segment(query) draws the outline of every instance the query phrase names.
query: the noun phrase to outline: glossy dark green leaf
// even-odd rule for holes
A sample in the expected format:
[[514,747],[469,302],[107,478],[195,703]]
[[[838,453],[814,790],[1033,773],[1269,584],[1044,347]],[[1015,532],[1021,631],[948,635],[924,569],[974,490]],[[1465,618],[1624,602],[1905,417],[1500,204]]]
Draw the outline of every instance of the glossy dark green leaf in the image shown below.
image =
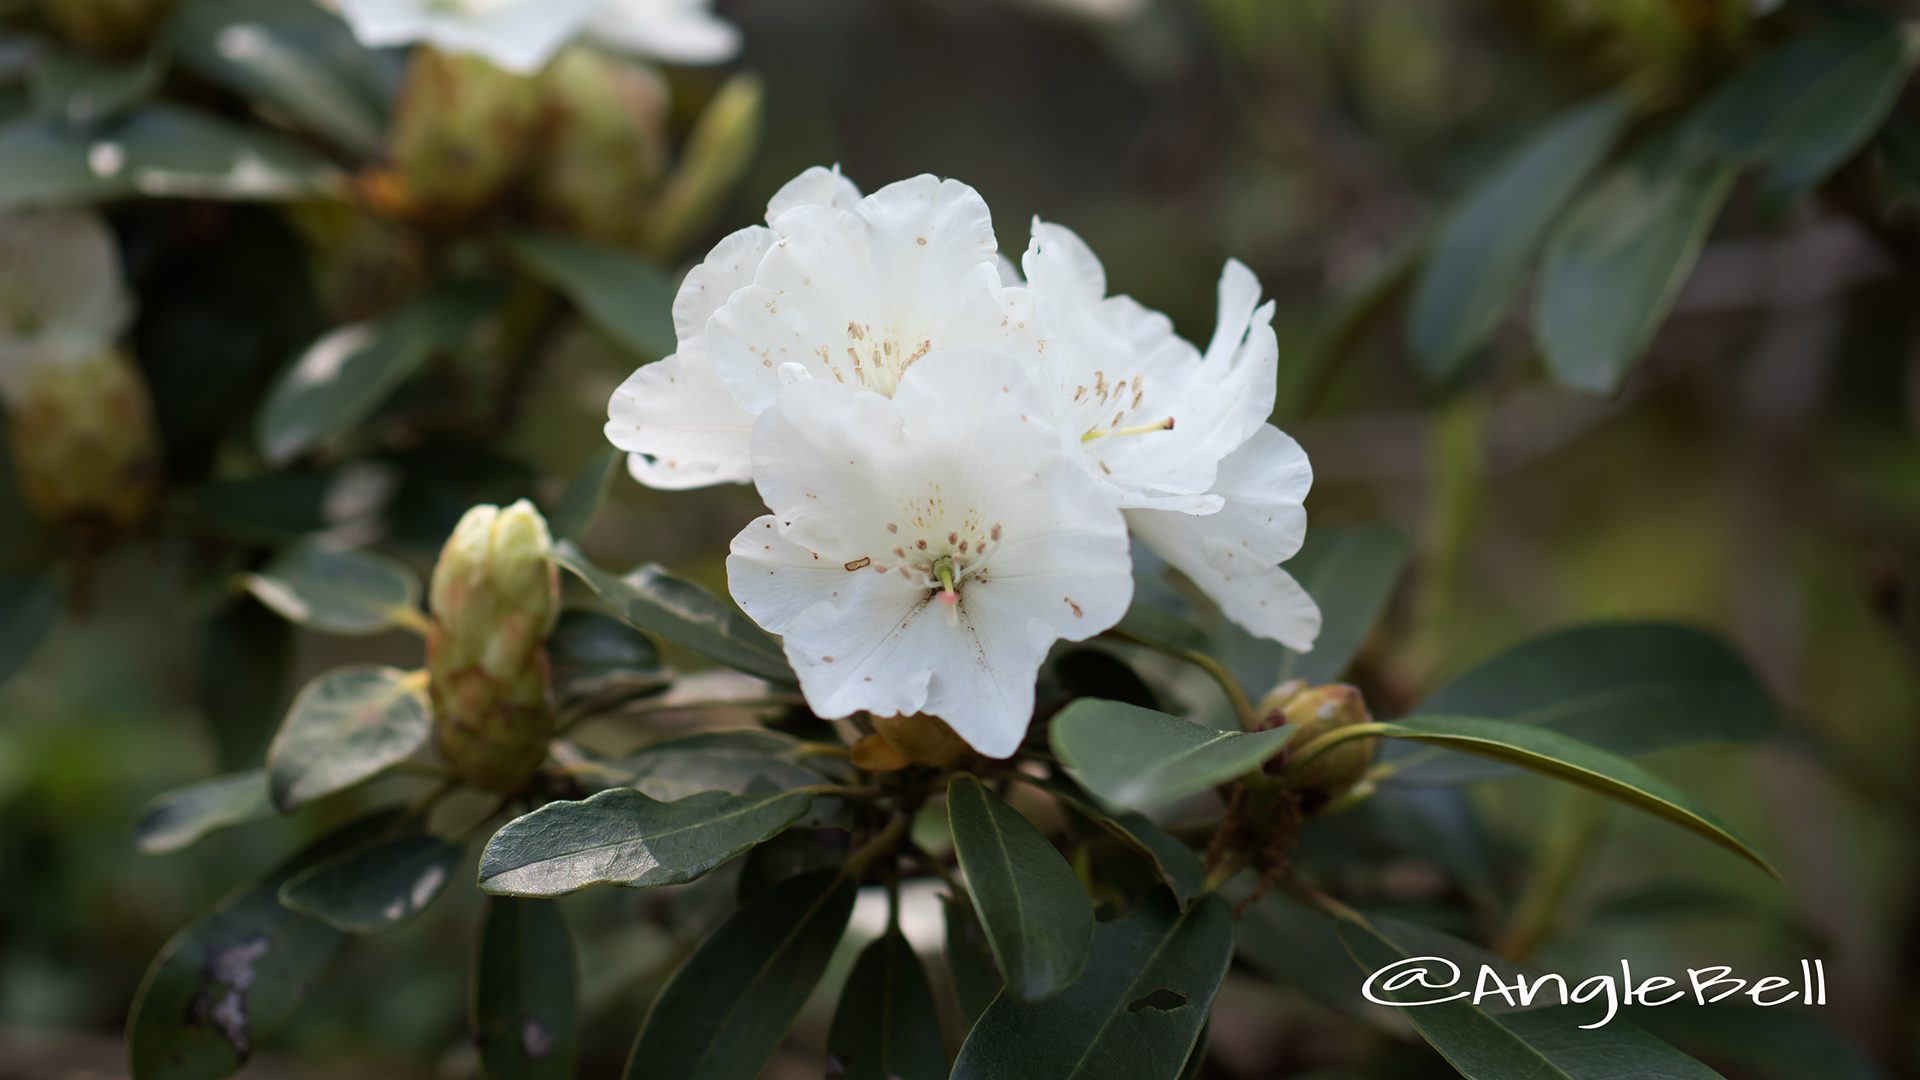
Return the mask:
[[[1580,1028],[1605,1016],[1600,1004],[1560,1005],[1494,1014],[1463,999],[1400,1009],[1418,1033],[1463,1076],[1473,1080],[1617,1080],[1621,1077],[1658,1077],[1664,1080],[1717,1080],[1718,1074],[1621,1017],[1587,1031]],[[1341,918],[1337,931],[1361,970],[1373,973],[1414,956],[1437,957],[1471,980],[1483,961],[1493,967],[1502,979],[1510,982],[1519,973],[1496,958],[1434,932],[1394,923],[1370,924]],[[1446,968],[1430,960],[1421,966],[1431,973],[1428,985],[1389,990],[1384,979],[1375,982],[1372,993],[1387,1000],[1429,1002],[1472,986],[1445,986]]]
[[31,91],[36,111],[54,123],[80,130],[114,119],[150,99],[164,77],[167,66],[165,56],[154,51],[134,60],[107,60],[85,54],[44,49],[32,71]]
[[186,848],[211,832],[275,815],[265,770],[257,769],[219,777],[160,794],[137,814],[133,827],[134,843],[145,854],[162,854]]
[[584,315],[618,344],[642,356],[657,357],[673,352],[677,340],[672,318],[674,285],[665,273],[652,262],[628,251],[552,233],[519,233],[510,240],[511,251],[526,270],[568,296]]
[[413,301],[377,321],[349,324],[330,331],[312,344],[280,375],[256,418],[255,439],[263,454],[273,463],[287,462],[322,440],[357,425],[383,403],[410,376],[436,352],[456,347],[495,303],[497,293],[484,287],[447,287]]
[[480,888],[495,894],[552,897],[602,883],[642,887],[691,881],[785,829],[808,810],[809,795],[781,790],[740,796],[712,790],[670,802],[658,801],[630,788],[615,788],[579,801],[556,801],[506,824],[490,839],[480,860]]
[[407,565],[373,552],[326,549],[303,545],[280,553],[257,573],[243,575],[242,582],[256,598],[291,622],[322,632],[346,635],[367,635],[390,629],[409,616],[416,616],[421,593],[419,579]]
[[1183,909],[1203,891],[1206,871],[1198,855],[1183,843],[1166,833],[1144,815],[1130,811],[1114,812],[1106,810],[1068,783],[1040,783],[1040,787],[1116,837],[1149,863]]
[[1023,1005],[1004,993],[986,1010],[962,1046],[952,1077],[961,1080],[1177,1080],[1199,1038],[1231,958],[1234,931],[1231,911],[1218,897],[1207,897],[1181,913],[1166,894],[1154,893],[1123,919],[1098,926],[1090,962],[1080,979],[1060,995],[1040,1003]]
[[236,769],[261,761],[274,731],[267,719],[285,716],[292,695],[296,629],[282,617],[247,596],[235,596],[208,619],[199,667],[201,708],[224,767]]
[[1262,689],[1296,677],[1314,685],[1334,681],[1343,674],[1380,619],[1406,567],[1410,547],[1404,533],[1390,525],[1375,523],[1333,523],[1313,526],[1300,552],[1285,567],[1316,601],[1323,615],[1322,629],[1310,652],[1298,653],[1264,642],[1279,655],[1278,671],[1252,685]]
[[1725,83],[1689,118],[1687,133],[1700,148],[1742,163],[1766,167],[1764,186],[1771,199],[1790,199],[1815,186],[1866,142],[1886,118],[1912,68],[1901,33],[1894,25],[1862,20],[1840,20],[1821,30],[1792,39]]
[[432,727],[423,674],[367,665],[337,669],[315,678],[298,694],[267,755],[272,801],[284,811],[362,782],[407,758],[426,743]]
[[359,44],[343,21],[324,6],[301,0],[191,0],[176,11],[165,37],[180,66],[229,89],[265,113],[284,117],[352,152],[367,156],[379,150],[386,126],[385,103],[396,88],[391,65]]
[[797,739],[757,728],[696,733],[651,744],[625,757],[606,763],[606,768],[629,786],[655,799],[672,801],[710,790],[742,795],[768,793],[824,783],[829,778],[806,762]]
[[294,875],[365,840],[389,820],[383,817],[354,824],[307,849],[259,881],[243,887],[175,935],[162,949],[148,969],[130,1012],[126,1034],[133,1080],[217,1080],[236,1072],[291,1015],[345,938],[340,932],[282,906],[277,897],[281,884]]
[[1073,982],[1086,964],[1093,935],[1093,906],[1078,877],[1052,844],[1023,817],[968,774],[955,775],[947,790],[948,813],[955,849],[976,909],[1010,993],[1022,1001],[1037,1001],[1058,993]]
[[850,1080],[944,1080],[949,1073],[939,1018],[926,970],[903,935],[892,928],[862,950],[842,990],[828,1038],[828,1077]]
[[553,534],[557,539],[579,541],[599,511],[610,489],[613,480],[626,460],[626,455],[612,447],[598,451],[571,481],[549,518]]
[[1630,760],[1548,729],[1522,723],[1473,717],[1420,716],[1398,722],[1376,725],[1380,736],[1407,739],[1491,758],[1584,787],[1662,818],[1748,859],[1771,875],[1779,876],[1770,863],[1736,832],[1681,791]]
[[945,922],[945,955],[949,976],[964,1028],[970,1029],[980,1016],[1001,992],[1003,986],[985,930],[980,924],[972,904],[964,895],[957,897],[947,896],[942,899]]
[[1054,716],[1050,731],[1051,745],[1060,762],[1081,786],[1110,806],[1144,810],[1208,790],[1254,770],[1279,753],[1293,733],[1290,726],[1257,733],[1214,730],[1164,714],[1115,702],[1081,699]]
[[373,934],[395,929],[412,921],[442,893],[462,854],[462,845],[423,833],[412,833],[378,840],[307,869],[284,882],[278,894],[281,902],[291,908],[349,934]]
[[1274,982],[1291,986],[1329,1008],[1351,1016],[1364,1017],[1373,1007],[1363,995],[1364,974],[1351,959],[1332,919],[1286,893],[1275,890],[1243,909],[1237,925],[1236,954],[1249,966]]
[[1579,105],[1550,120],[1501,162],[1454,207],[1439,233],[1416,290],[1408,325],[1408,345],[1424,373],[1435,380],[1450,377],[1487,340],[1524,279],[1552,221],[1620,135],[1630,113],[1623,99],[1609,97]]
[[779,883],[736,911],[681,965],[652,1004],[623,1074],[629,1080],[754,1080],[775,1052],[825,971],[849,920],[857,891],[852,880],[834,869],[800,875]]
[[778,642],[752,623],[733,606],[654,565],[643,566],[621,578],[592,564],[569,542],[556,545],[555,560],[586,583],[626,622],[691,652],[754,676],[789,685],[795,679]]
[[474,977],[472,1021],[484,1074],[490,1080],[571,1080],[577,1053],[577,1019],[578,976],[575,948],[557,902],[491,896],[487,901]]
[[562,702],[619,688],[638,696],[666,688],[671,674],[662,668],[658,651],[652,640],[623,621],[595,610],[570,609],[563,611],[547,642],[556,690]]
[[1676,150],[1671,139],[1662,139],[1618,165],[1580,199],[1555,230],[1546,253],[1532,321],[1549,370],[1564,385],[1595,393],[1613,393],[1649,344],[1695,262],[1709,230],[1732,188],[1734,166]]
[[60,586],[43,573],[24,572],[12,574],[0,574],[0,687],[25,665],[58,620],[64,600]]
[[1739,1075],[1774,1080],[1801,1080],[1811,1076],[1824,1080],[1885,1080],[1886,1075],[1860,1046],[1818,1018],[1815,1012],[1798,1007],[1767,1007],[1730,1001],[1704,1005],[1682,1000],[1666,1006],[1636,1010],[1634,1021],[1658,1037],[1714,1063],[1740,1067]]
[[338,190],[343,180],[334,166],[302,147],[265,132],[240,127],[171,103],[157,102],[142,107],[122,119],[90,131],[73,130],[39,115],[17,118],[0,127],[0,159],[8,163],[0,173],[0,207],[93,201],[130,196],[275,200],[319,196]]
[[[1778,710],[1750,668],[1721,638],[1684,626],[1656,623],[1604,623],[1573,628],[1530,640],[1472,669],[1433,693],[1416,711],[1421,714],[1486,717],[1538,725],[1621,755],[1633,756],[1704,742],[1745,742],[1767,737],[1778,727]],[[1498,773],[1490,767],[1453,758],[1408,769],[1403,775],[1427,782],[1470,780]]]

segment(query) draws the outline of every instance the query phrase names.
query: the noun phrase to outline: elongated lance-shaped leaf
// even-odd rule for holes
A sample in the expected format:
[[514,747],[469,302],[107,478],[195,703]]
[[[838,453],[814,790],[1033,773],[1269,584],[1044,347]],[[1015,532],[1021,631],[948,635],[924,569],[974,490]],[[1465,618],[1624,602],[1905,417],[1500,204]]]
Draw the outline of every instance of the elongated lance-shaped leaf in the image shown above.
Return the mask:
[[372,666],[353,666],[328,672],[311,681],[296,698],[267,755],[270,792],[275,805],[284,811],[360,783],[407,759],[425,744],[432,728],[424,673]]
[[138,813],[132,829],[136,846],[145,854],[161,854],[183,849],[213,831],[273,816],[275,811],[269,796],[267,776],[260,768],[198,782],[157,796]]
[[970,901],[962,891],[961,895],[943,898],[946,958],[952,989],[964,1028],[970,1029],[978,1018],[1001,992],[1003,985],[986,934]]
[[1623,757],[1553,731],[1526,724],[1472,717],[1420,717],[1400,721],[1354,727],[1353,732],[1427,743],[1498,760],[1582,786],[1665,819],[1739,855],[1778,878],[1775,868],[1733,829],[1664,780]]
[[626,622],[695,654],[769,681],[791,685],[796,680],[777,641],[753,624],[736,609],[689,582],[674,577],[655,565],[644,566],[621,578],[589,562],[573,544],[564,541],[555,547],[555,560],[589,586]]
[[490,1080],[570,1080],[575,1074],[578,980],[575,948],[557,902],[492,896],[487,902],[474,974],[472,1024],[485,1076]]
[[1416,289],[1408,329],[1409,346],[1426,376],[1436,379],[1450,377],[1487,340],[1523,280],[1551,222],[1619,136],[1629,115],[1626,101],[1611,97],[1574,106],[1532,135],[1458,203],[1437,236],[1432,253]]
[[829,1059],[827,1075],[852,1080],[944,1080],[949,1072],[938,1014],[926,970],[899,929],[890,929],[861,952],[843,988],[828,1037]]
[[478,876],[482,889],[499,895],[556,896],[598,884],[649,886],[683,883],[698,877],[787,828],[808,810],[810,795],[783,790],[740,795],[711,791],[664,803],[631,789],[616,787],[585,800],[552,802],[503,826],[486,845]]
[[971,896],[1010,993],[1022,1001],[1038,1001],[1061,991],[1081,973],[1093,937],[1093,909],[1084,887],[1060,853],[1021,814],[992,794],[974,776],[955,775],[947,791],[948,814],[955,847]]
[[1168,834],[1144,815],[1129,811],[1109,812],[1068,783],[1038,782],[1037,786],[1111,834],[1132,849],[1150,864],[1183,909],[1204,890],[1205,869],[1198,855],[1183,843]]
[[754,1080],[777,1049],[824,972],[849,920],[857,890],[850,877],[833,868],[799,875],[769,888],[732,914],[677,970],[651,1006],[626,1068],[625,1080]]
[[153,961],[134,999],[126,1033],[133,1080],[218,1080],[236,1072],[291,1015],[345,938],[340,932],[283,906],[276,898],[281,885],[291,877],[365,841],[389,825],[392,815],[381,814],[346,827],[303,851],[259,881],[243,886],[169,941]]
[[63,601],[62,592],[50,577],[36,573],[0,575],[0,685],[4,685],[27,661],[58,620]]
[[1050,744],[1063,766],[1083,788],[1110,805],[1143,811],[1194,795],[1258,769],[1284,747],[1294,731],[1290,726],[1257,733],[1214,730],[1161,713],[1117,702],[1081,698],[1055,716],[1050,726]]
[[553,536],[563,540],[580,541],[597,515],[625,458],[619,451],[610,447],[597,451],[571,480],[549,517]]
[[676,335],[671,315],[674,298],[674,283],[656,264],[626,250],[553,233],[525,232],[511,237],[508,249],[524,268],[567,296],[591,322],[621,347],[648,358],[664,356],[675,349]]
[[408,924],[441,895],[462,854],[462,845],[423,833],[408,833],[372,842],[303,871],[283,884],[278,895],[283,904],[344,932],[354,934],[376,934]]
[[412,616],[416,617],[421,592],[418,578],[406,565],[375,553],[360,551],[337,551],[305,546],[282,552],[258,572],[242,576],[241,581],[253,596],[288,620],[321,632],[348,635],[374,634],[391,628]]
[[1023,1005],[1004,993],[982,1015],[962,1047],[952,1075],[955,1080],[1177,1080],[1196,1044],[1230,960],[1233,944],[1233,919],[1227,905],[1217,897],[1207,896],[1182,913],[1167,894],[1157,891],[1125,918],[1098,926],[1090,963],[1080,978],[1063,993],[1042,1003]]

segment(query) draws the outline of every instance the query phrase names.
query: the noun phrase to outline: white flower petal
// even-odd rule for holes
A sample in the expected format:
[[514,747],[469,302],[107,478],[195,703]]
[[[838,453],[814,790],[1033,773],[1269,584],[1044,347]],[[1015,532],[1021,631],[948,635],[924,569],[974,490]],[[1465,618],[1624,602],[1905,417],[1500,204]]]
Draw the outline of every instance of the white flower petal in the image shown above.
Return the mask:
[[1243,263],[1230,259],[1225,265],[1219,285],[1219,314],[1216,330],[1205,355],[1204,364],[1210,380],[1223,387],[1238,407],[1232,410],[1236,422],[1229,428],[1237,445],[1272,415],[1277,391],[1278,342],[1271,325],[1275,303],[1259,304],[1260,288],[1257,278]]
[[[821,714],[929,712],[942,718],[979,751],[1003,757],[1016,749],[1031,718],[1035,675],[1054,641],[1089,638],[1119,621],[1131,599],[1132,581],[1124,524],[1110,499],[1062,449],[1059,437],[1043,420],[1043,402],[1014,356],[977,347],[934,351],[904,374],[893,400],[817,378],[788,387],[761,419],[754,436],[755,481],[773,514],[740,534],[729,560],[729,585],[744,609],[766,628],[782,635],[811,707]],[[955,588],[951,605],[939,598],[943,572]]]
[[1257,636],[1273,639],[1299,652],[1310,648],[1319,631],[1321,617],[1316,604],[1279,563],[1297,553],[1306,533],[1306,517],[1302,503],[1312,482],[1308,457],[1295,441],[1270,425],[1263,425],[1242,448],[1223,461],[1214,492],[1225,500],[1219,513],[1204,517],[1158,510],[1129,510],[1125,516],[1133,533],[1188,577],[1236,623]]
[[785,185],[770,199],[767,209],[767,221],[771,225],[785,212],[800,206],[823,206],[850,211],[857,207],[863,197],[858,187],[843,176],[837,164],[831,168],[819,166],[810,167]]
[[478,56],[508,71],[525,74],[538,70],[559,48],[582,30],[602,0],[335,0],[359,42],[372,47],[424,43],[451,52]]
[[0,214],[0,391],[19,384],[27,367],[43,363],[79,363],[90,359],[119,336],[132,314],[132,302],[123,282],[119,253],[113,236],[99,216],[83,209],[61,208]]
[[850,211],[822,205],[791,206],[776,217],[780,237],[760,265],[753,285],[736,293],[709,322],[706,345],[717,369],[743,406],[754,412],[768,407],[780,393],[778,368],[788,362],[803,364],[814,377],[890,395],[905,370],[935,349],[980,343],[1026,353],[1037,352],[1023,290],[1002,288],[996,268],[997,253],[986,203],[967,185],[924,176],[891,185],[862,200]]
[[604,0],[587,28],[594,36],[619,48],[664,61],[688,64],[722,63],[739,53],[740,35],[734,26],[710,13],[708,0]]

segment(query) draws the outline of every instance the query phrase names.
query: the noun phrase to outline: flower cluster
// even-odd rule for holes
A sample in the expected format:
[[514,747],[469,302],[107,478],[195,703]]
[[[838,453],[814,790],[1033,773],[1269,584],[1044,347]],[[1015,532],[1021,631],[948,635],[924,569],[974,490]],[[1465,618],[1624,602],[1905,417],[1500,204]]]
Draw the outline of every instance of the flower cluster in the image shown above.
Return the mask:
[[788,184],[769,203],[767,223],[728,235],[686,278],[674,303],[677,353],[639,370],[613,395],[607,432],[642,483],[669,490],[751,480],[770,511],[735,537],[727,567],[732,595],[761,626],[780,635],[811,708],[824,717],[929,713],[944,719],[979,752],[1004,757],[1017,750],[1031,717],[1037,669],[1056,640],[1082,641],[1115,625],[1133,597],[1130,534],[1182,572],[1246,630],[1296,649],[1310,648],[1321,621],[1316,605],[1281,566],[1302,544],[1311,467],[1298,443],[1271,425],[1278,347],[1254,274],[1230,261],[1219,284],[1219,325],[1204,351],[1178,338],[1166,316],[1108,292],[1102,264],[1074,233],[1036,220],[1020,272],[999,255],[987,203],[968,185],[921,175],[865,196],[836,170],[813,168]]
[[708,0],[334,0],[362,44],[380,46],[426,43],[446,52],[480,57],[507,71],[523,74],[537,71],[567,43],[582,36],[614,49],[668,62],[699,64],[726,61],[739,50],[737,29],[710,13]]

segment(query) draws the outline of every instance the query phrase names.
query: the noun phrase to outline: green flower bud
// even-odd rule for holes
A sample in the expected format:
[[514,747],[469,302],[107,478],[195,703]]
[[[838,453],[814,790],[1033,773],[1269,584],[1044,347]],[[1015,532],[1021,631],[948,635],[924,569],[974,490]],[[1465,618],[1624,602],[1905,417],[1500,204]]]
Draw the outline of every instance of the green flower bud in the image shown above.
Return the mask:
[[666,169],[668,89],[651,68],[584,47],[572,47],[555,59],[540,77],[548,128],[534,179],[534,198],[542,216],[568,232],[623,246],[639,243],[646,201]]
[[520,790],[544,760],[553,722],[551,675],[545,641],[558,615],[558,584],[547,523],[524,499],[505,509],[484,505],[468,510],[445,546],[432,576],[429,601],[434,624],[429,637],[430,690],[438,748],[462,779],[475,786],[509,792]]
[[[1311,745],[1316,739],[1344,727],[1373,722],[1360,691],[1348,684],[1330,684],[1301,690],[1286,701],[1282,711],[1284,722],[1298,727],[1279,761],[1280,765]],[[1290,786],[1320,803],[1337,796],[1358,782],[1372,763],[1378,740],[1372,737],[1347,741],[1314,757],[1289,778]]]
[[720,88],[701,116],[686,143],[678,165],[649,207],[645,241],[647,249],[663,257],[674,255],[687,239],[709,227],[749,162],[762,132],[764,90],[756,76],[736,75]]
[[94,52],[113,54],[126,54],[139,51],[150,42],[173,5],[173,0],[41,0],[40,6],[47,21],[62,38]]
[[140,372],[125,354],[109,347],[80,362],[44,362],[21,366],[8,383],[7,437],[19,488],[28,505],[45,521],[73,532],[112,534],[140,521],[150,508],[161,482],[158,444],[149,393]]
[[368,183],[368,195],[388,213],[436,228],[455,228],[504,199],[528,162],[528,143],[536,136],[540,121],[541,96],[536,79],[510,74],[478,58],[418,47],[413,53],[398,105],[389,149],[390,169]]

